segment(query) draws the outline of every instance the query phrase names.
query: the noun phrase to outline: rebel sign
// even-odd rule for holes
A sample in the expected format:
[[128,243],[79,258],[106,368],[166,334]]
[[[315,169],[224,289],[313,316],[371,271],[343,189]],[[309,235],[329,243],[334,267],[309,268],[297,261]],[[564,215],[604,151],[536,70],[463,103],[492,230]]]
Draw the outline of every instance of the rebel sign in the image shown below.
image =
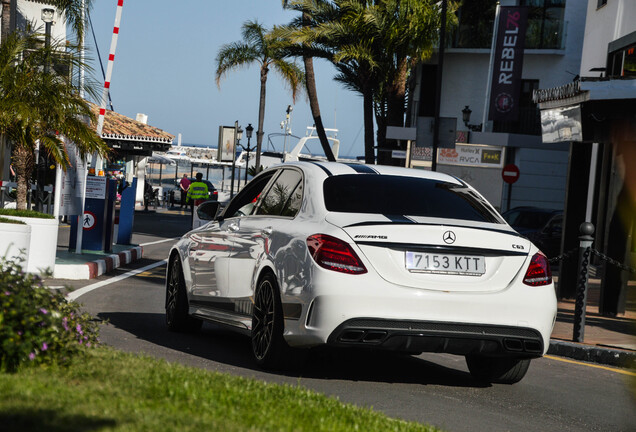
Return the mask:
[[489,119],[495,121],[518,121],[520,91],[527,19],[527,7],[501,7],[499,17],[493,68],[489,113]]

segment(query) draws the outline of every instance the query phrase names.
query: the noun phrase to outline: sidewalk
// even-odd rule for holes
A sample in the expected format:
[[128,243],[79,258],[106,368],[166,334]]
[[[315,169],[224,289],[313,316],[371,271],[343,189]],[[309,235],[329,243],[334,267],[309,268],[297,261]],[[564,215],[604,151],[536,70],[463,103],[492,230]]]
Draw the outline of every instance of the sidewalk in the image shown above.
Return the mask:
[[589,279],[587,307],[585,316],[584,343],[573,343],[573,337],[575,306],[575,300],[559,300],[557,319],[551,338],[550,348],[548,353],[580,360],[622,367],[628,367],[636,369],[636,285],[633,281],[629,283],[626,307],[626,313],[615,317],[606,317],[599,314],[600,279]]
[[[585,343],[573,343],[574,300],[563,300],[558,302],[558,313],[548,353],[554,355],[614,366],[636,368],[636,282],[631,281],[628,290],[626,313],[613,318],[598,315],[598,303],[600,291],[600,279],[590,279],[584,338]],[[58,246],[54,279],[91,279],[131,262],[142,258],[143,252],[141,246],[130,246],[114,245],[112,254],[89,253],[77,254],[68,251],[70,225],[60,224],[58,239]],[[165,229],[157,218],[135,218],[134,232],[140,232],[141,226],[137,226],[138,221],[143,226],[143,233],[162,235]],[[159,207],[155,214],[186,215],[179,208],[167,209]]]
[[94,252],[83,251],[80,255],[69,250],[70,226],[69,224],[60,223],[58,230],[58,236],[55,267],[53,273],[53,279],[81,280],[92,279],[127,264],[142,258],[143,250],[142,246],[128,245],[113,245],[112,253]]

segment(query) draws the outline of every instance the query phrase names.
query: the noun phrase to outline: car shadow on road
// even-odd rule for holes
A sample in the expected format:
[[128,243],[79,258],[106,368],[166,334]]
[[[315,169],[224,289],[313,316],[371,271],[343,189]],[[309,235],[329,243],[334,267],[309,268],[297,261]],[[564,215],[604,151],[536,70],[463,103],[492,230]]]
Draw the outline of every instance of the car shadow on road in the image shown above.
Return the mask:
[[454,387],[487,387],[491,385],[476,381],[468,372],[448,367],[413,356],[386,352],[364,350],[338,349],[330,347],[322,347],[309,350],[294,350],[291,364],[283,371],[264,371],[256,365],[252,358],[249,338],[235,333],[214,324],[205,323],[198,333],[176,333],[168,331],[163,314],[153,313],[114,312],[110,313],[98,313],[98,318],[117,328],[153,344],[196,357],[238,368],[296,378],[350,381],[362,381],[438,385]]

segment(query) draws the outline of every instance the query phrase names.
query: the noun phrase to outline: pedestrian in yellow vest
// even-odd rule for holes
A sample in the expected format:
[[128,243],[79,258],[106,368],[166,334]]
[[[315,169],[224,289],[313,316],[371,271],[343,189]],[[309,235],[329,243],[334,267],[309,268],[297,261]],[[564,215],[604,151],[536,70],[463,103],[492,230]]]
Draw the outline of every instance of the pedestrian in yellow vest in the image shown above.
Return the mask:
[[195,181],[191,183],[187,193],[186,201],[193,206],[197,206],[209,198],[209,192],[207,184],[201,181],[202,179],[202,173],[197,173]]

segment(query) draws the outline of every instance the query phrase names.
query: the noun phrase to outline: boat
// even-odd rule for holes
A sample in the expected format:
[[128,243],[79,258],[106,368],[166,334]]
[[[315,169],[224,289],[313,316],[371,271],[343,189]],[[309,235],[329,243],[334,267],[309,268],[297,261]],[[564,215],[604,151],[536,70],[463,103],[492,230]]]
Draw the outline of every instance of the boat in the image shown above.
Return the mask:
[[[265,168],[280,163],[296,161],[328,161],[318,137],[316,127],[307,127],[306,135],[302,137],[286,134],[272,134],[268,135],[268,141],[266,149],[261,152],[261,165]],[[349,163],[361,163],[358,159],[339,158],[340,141],[337,137],[338,129],[325,129],[332,152],[337,161]],[[272,137],[284,137],[283,151],[276,150]],[[287,137],[297,138],[298,142],[287,152],[286,147]]]

